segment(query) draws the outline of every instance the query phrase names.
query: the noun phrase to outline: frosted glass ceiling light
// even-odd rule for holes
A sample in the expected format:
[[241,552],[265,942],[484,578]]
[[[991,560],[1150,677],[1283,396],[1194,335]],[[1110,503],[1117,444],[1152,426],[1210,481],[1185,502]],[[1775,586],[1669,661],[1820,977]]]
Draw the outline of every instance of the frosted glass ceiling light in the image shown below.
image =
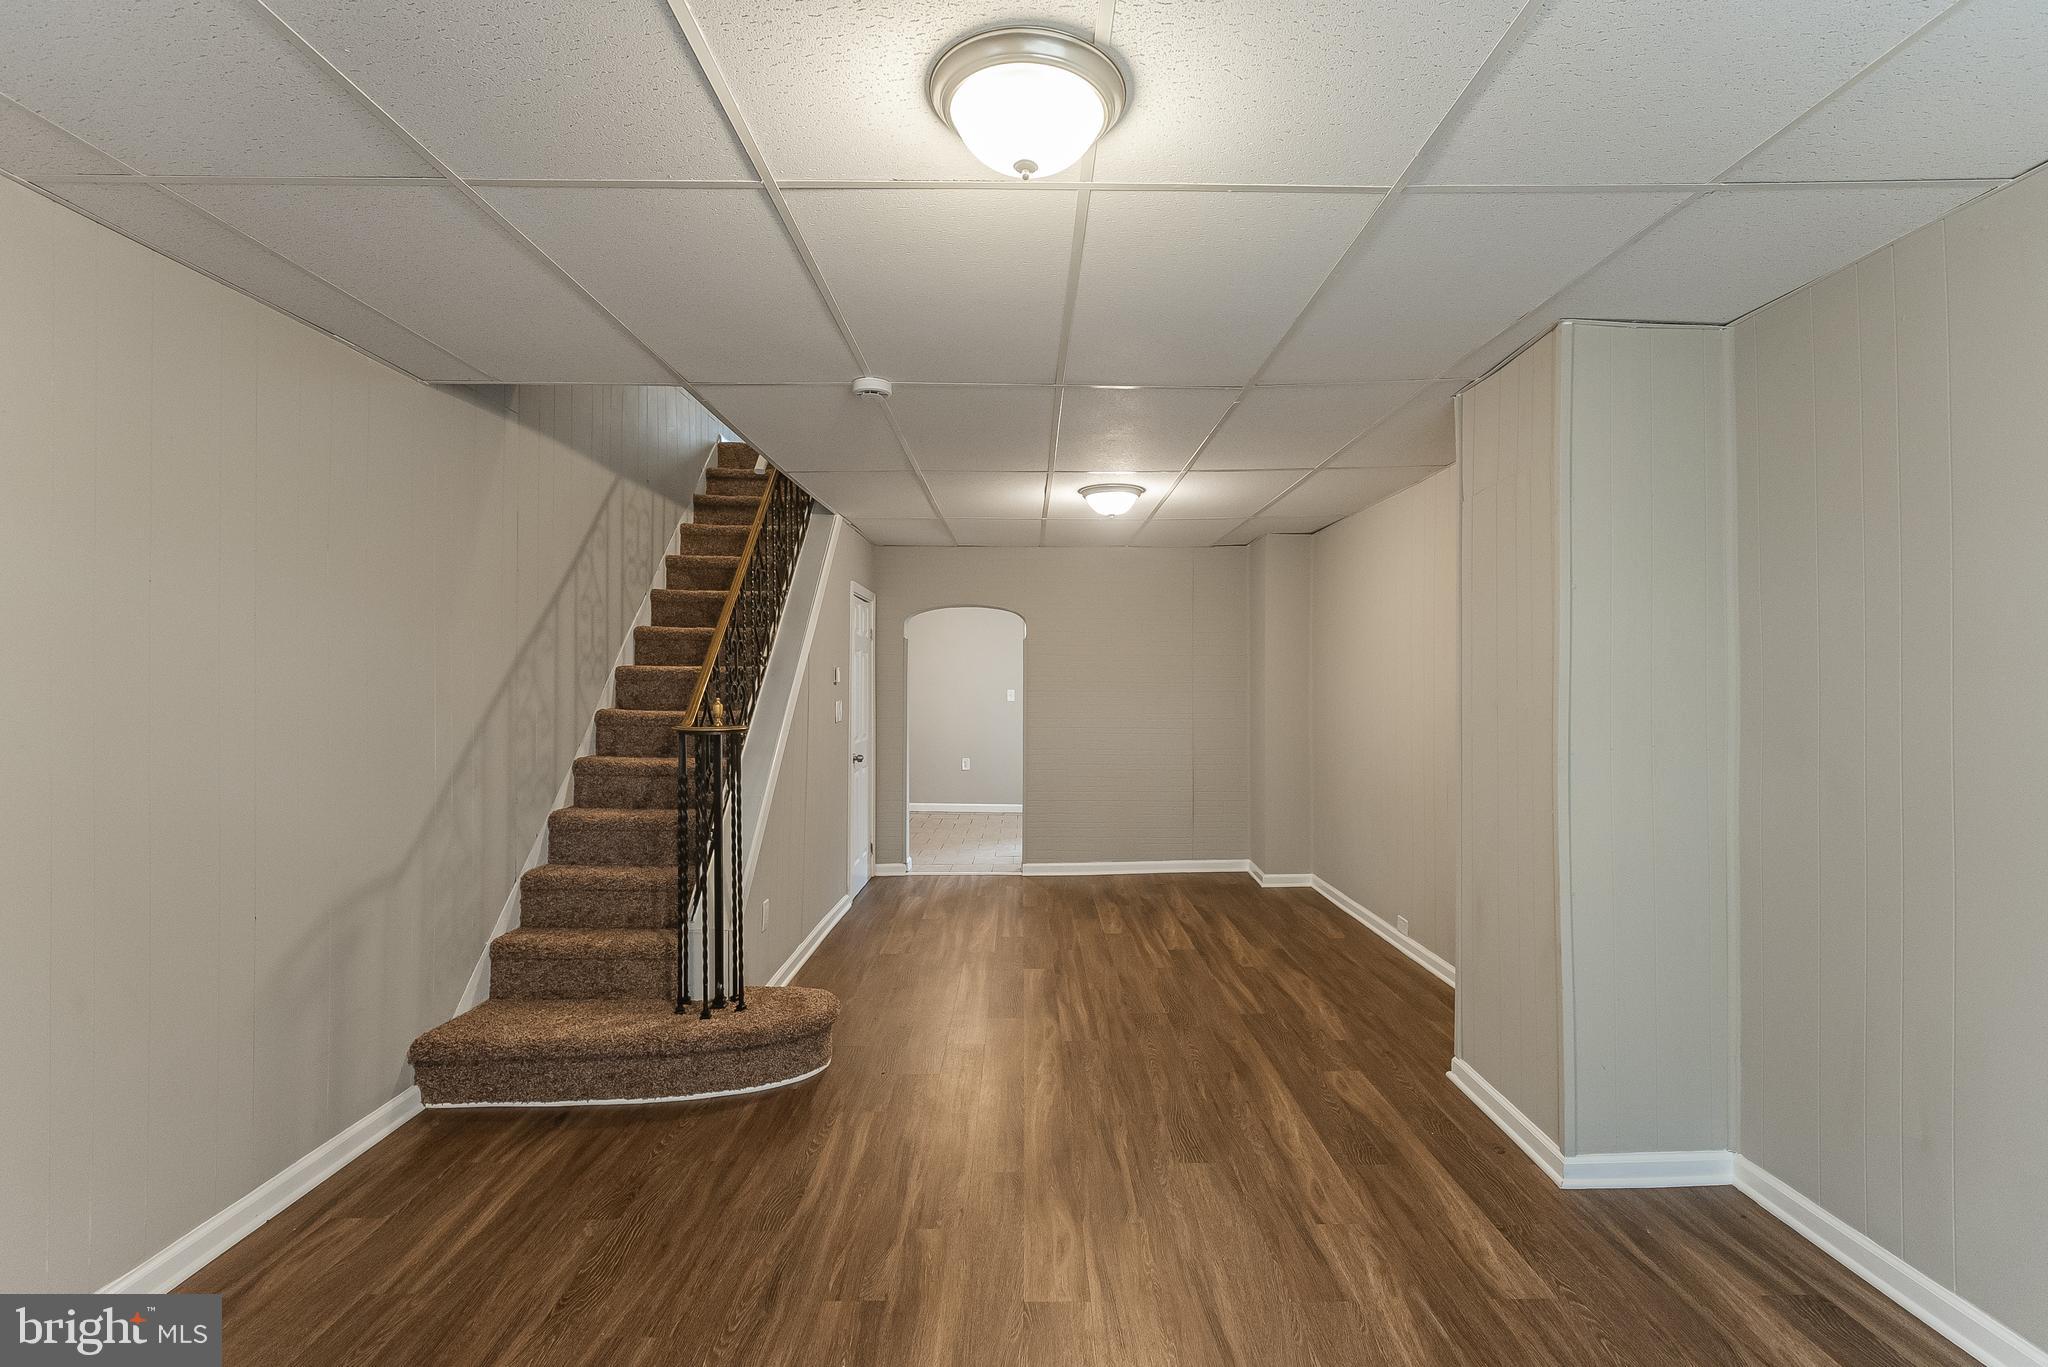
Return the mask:
[[1012,27],[975,35],[947,50],[932,67],[927,94],[935,113],[961,137],[971,154],[993,170],[1023,181],[1053,175],[1073,165],[1120,118],[1127,100],[1127,85],[1115,62],[1095,46],[1066,33],[1041,28]]
[[1080,488],[1078,492],[1092,510],[1104,516],[1115,517],[1130,511],[1144,491],[1142,486],[1132,484],[1113,483],[1091,485]]

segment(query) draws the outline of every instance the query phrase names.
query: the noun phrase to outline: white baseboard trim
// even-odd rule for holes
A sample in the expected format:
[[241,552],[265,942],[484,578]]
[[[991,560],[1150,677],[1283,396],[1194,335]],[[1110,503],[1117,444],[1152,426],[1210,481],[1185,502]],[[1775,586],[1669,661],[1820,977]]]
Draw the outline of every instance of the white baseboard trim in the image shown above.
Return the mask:
[[1556,1142],[1462,1058],[1454,1058],[1449,1079],[1559,1187],[1570,1190],[1678,1187],[1731,1184],[1734,1180],[1735,1156],[1727,1150],[1697,1151],[1666,1151],[1564,1155]]
[[910,802],[907,808],[913,812],[984,813],[1020,813],[1024,810],[1021,804],[931,803]]
[[910,871],[910,864],[905,863],[879,863],[875,865],[871,873],[871,877],[898,877],[907,875]]
[[844,896],[826,913],[785,961],[766,981],[767,986],[784,986],[789,984],[818,947],[837,925],[851,907],[853,899],[852,894]]
[[1914,1267],[1748,1159],[1737,1157],[1734,1164],[1734,1185],[1762,1207],[1954,1344],[1991,1367],[2048,1367],[2048,1351],[2031,1342]]
[[1319,876],[1311,876],[1308,884],[1328,900],[1380,936],[1400,951],[1447,984],[1456,986],[1456,970],[1453,964],[1411,936],[1404,934],[1391,924]]
[[409,1087],[141,1264],[99,1289],[99,1294],[164,1294],[168,1293],[423,1109],[417,1087]]
[[1605,1189],[1658,1188],[1731,1185],[1734,1180],[1735,1155],[1727,1150],[1701,1151],[1660,1151],[1582,1154],[1564,1157],[1564,1176],[1559,1185],[1567,1189]]
[[639,1106],[710,1100],[763,1093],[795,1085],[819,1076],[829,1067],[829,1061],[816,1068],[792,1077],[747,1087],[685,1095],[641,1098],[591,1099],[528,1102],[521,1101],[435,1103],[424,1108],[433,1111],[460,1111],[509,1109],[550,1110],[599,1106]]
[[1241,859],[1227,860],[1181,860],[1116,862],[1024,863],[1021,871],[1027,876],[1082,876],[1086,875],[1250,872],[1249,861]]
[[1248,870],[1261,887],[1307,887],[1313,885],[1313,876],[1309,874],[1269,874],[1254,862],[1248,862]]
[[1448,1076],[1449,1080],[1555,1182],[1561,1185],[1564,1177],[1564,1160],[1560,1149],[1550,1137],[1462,1058],[1454,1058]]

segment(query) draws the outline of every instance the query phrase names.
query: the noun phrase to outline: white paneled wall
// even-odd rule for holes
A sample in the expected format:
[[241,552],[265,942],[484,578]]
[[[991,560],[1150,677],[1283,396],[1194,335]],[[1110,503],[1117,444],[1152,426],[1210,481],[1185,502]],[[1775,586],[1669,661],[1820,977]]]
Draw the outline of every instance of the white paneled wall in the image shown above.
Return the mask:
[[1462,472],[1461,768],[1457,1026],[1459,1056],[1554,1140],[1562,1139],[1561,1006],[1557,845],[1557,695],[1558,337],[1554,331],[1460,398],[1459,468]]
[[1564,751],[1565,831],[1566,1154],[1717,1151],[1728,1143],[1727,809],[1729,797],[1728,464],[1724,335],[1722,329],[1575,323],[1563,325],[1569,597],[1562,676],[1568,689]]
[[1720,329],[1567,322],[1461,398],[1460,454],[1464,472],[1463,769],[1458,1013],[1460,1058],[1547,1134],[1563,1156],[1719,1151],[1728,1141],[1727,799],[1730,752],[1726,364]]
[[611,387],[506,390],[489,397],[428,387],[17,186],[0,181],[0,888],[0,1286],[80,1290],[108,1283],[407,1086],[406,1043],[453,1009],[550,804],[718,426],[680,390]]
[[1412,937],[1447,962],[1457,963],[1459,475],[1454,468],[1443,471],[1311,537],[1313,549],[1313,645],[1311,722],[1306,738],[1313,774],[1314,874],[1393,924],[1406,917]]
[[1901,1258],[2037,1342],[2048,1342],[2048,1095],[2037,1081],[2048,1038],[2042,995],[2048,976],[2048,709],[2048,607],[2048,179],[2036,175],[1764,309],[1735,328],[1742,629],[1741,1148],[1746,1156]]

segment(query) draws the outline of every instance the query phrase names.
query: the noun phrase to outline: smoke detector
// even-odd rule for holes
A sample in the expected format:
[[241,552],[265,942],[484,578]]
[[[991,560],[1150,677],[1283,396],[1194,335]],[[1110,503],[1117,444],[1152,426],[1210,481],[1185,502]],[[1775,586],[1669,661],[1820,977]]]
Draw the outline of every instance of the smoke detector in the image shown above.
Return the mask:
[[852,392],[858,398],[889,398],[894,390],[891,382],[884,378],[873,376],[864,376],[855,379],[852,383]]

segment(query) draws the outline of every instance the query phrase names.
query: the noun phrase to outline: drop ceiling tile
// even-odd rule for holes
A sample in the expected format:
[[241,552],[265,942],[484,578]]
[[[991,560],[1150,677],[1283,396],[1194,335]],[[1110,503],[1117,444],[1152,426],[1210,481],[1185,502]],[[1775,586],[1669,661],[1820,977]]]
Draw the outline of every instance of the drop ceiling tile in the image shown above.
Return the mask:
[[918,464],[927,471],[1045,471],[1048,466],[1058,391],[1050,388],[971,386],[899,386],[888,403]]
[[164,191],[148,185],[70,184],[51,188],[93,218],[128,237],[244,291],[266,303],[345,340],[425,381],[454,383],[483,381],[489,377],[352,298]]
[[963,472],[938,472],[926,475],[940,510],[949,520],[959,518],[1041,518],[1044,509],[1046,477],[1043,473]]
[[1090,522],[1075,519],[1049,520],[1044,524],[1043,544],[1047,546],[1127,546],[1142,524],[1131,516],[1108,518],[1097,516]]
[[1330,522],[1377,502],[1435,472],[1439,467],[1328,468],[1315,473],[1264,511],[1266,518],[1323,518]]
[[1543,184],[1693,183],[1713,179],[1945,8],[1952,0],[1709,0],[1683,5],[1643,3],[1639,0],[1557,0],[1522,34],[1515,49],[1470,103],[1420,174],[1420,183]]
[[787,202],[870,367],[893,380],[1046,383],[1054,378],[1073,231],[1075,196],[1065,191],[978,189],[790,191]]
[[1183,469],[1238,395],[1237,389],[1097,389],[1070,387],[1064,390],[1054,467],[1064,470],[1176,471]]
[[1100,192],[1092,196],[1081,275],[1068,352],[1066,379],[1080,384],[1231,385],[1248,381],[1369,218],[1379,195],[1185,192]]
[[1428,386],[1423,393],[1338,453],[1330,462],[1333,467],[1441,466],[1454,462],[1456,453],[1453,399],[1463,382],[1451,381]]
[[44,176],[92,174],[123,174],[126,168],[10,100],[0,97],[0,169],[29,181]]
[[427,146],[467,178],[748,179],[754,178],[668,8],[657,0],[579,0],[571,12],[551,0],[434,0],[367,0],[345,5],[328,0],[268,0],[304,35]]
[[2037,0],[1974,0],[1950,10],[1946,18],[1915,43],[1817,110],[1739,168],[1734,178],[1748,180],[1955,178],[2016,176],[2048,157],[2048,84],[2042,77],[2042,54],[2048,51],[2048,9]]
[[953,546],[955,542],[944,522],[934,518],[917,519],[862,519],[853,524],[863,537],[873,545],[925,546]]
[[1232,542],[1255,540],[1265,535],[1296,535],[1313,533],[1339,519],[1333,516],[1317,515],[1272,516],[1268,515],[1252,518],[1239,527],[1229,539]]
[[673,379],[576,291],[456,191],[420,186],[348,186],[210,185],[182,187],[180,193],[213,215],[502,381],[517,383],[671,383]]
[[1172,521],[1155,518],[1137,533],[1132,544],[1141,547],[1207,547],[1230,535],[1242,519],[1228,518],[1212,518]]
[[26,108],[142,172],[188,175],[432,175],[432,168],[337,79],[295,45],[260,7],[232,0],[107,4],[62,0],[10,0],[0,11],[0,89]]
[[1197,458],[1197,470],[1298,469],[1316,466],[1429,386],[1424,382],[1337,386],[1259,387],[1248,391]]
[[1931,221],[1981,192],[1977,187],[1758,188],[1715,192],[1686,207],[1560,298],[1551,310],[1561,317],[1725,323],[1813,279],[1829,273]]
[[909,473],[828,471],[796,473],[795,480],[829,508],[859,525],[864,519],[932,521],[933,509],[916,477]]
[[1128,62],[1136,95],[1125,118],[1099,145],[1098,179],[1301,184],[1392,184],[1480,66],[1521,7],[1521,0],[1468,0],[1454,4],[1360,4],[1347,0],[1292,0],[1254,5],[1188,5],[1185,0],[1117,0],[1109,44]]
[[[1048,482],[1047,515],[1049,519],[1084,521],[1142,521],[1151,516],[1173,481],[1173,475],[1099,471],[1087,472],[1055,471]],[[1130,511],[1115,519],[1107,519],[1090,508],[1079,492],[1084,487],[1106,483],[1134,483],[1144,490]]]
[[1158,518],[1171,520],[1250,516],[1306,472],[1301,470],[1199,471],[1187,473],[1164,501]]
[[703,399],[779,467],[791,471],[908,471],[902,451],[880,404],[854,397],[845,384],[825,386],[706,386],[700,390]]
[[678,371],[694,382],[846,381],[853,376],[855,363],[764,193],[754,189],[484,188],[479,192]]
[[962,546],[1015,546],[1034,547],[1041,544],[1042,524],[1032,519],[956,518],[950,520],[958,542]]
[[1039,0],[1023,10],[985,0],[965,4],[910,0],[849,4],[794,0],[694,0],[693,6],[772,171],[779,179],[989,179],[993,177],[931,111],[925,97],[925,76],[940,53],[960,38],[1002,24],[1034,24],[1088,34],[1093,28],[1095,6],[1082,0]]
[[1684,193],[1409,194],[1389,205],[1356,251],[1345,259],[1285,344],[1264,378],[1288,382],[1431,378],[1448,373],[1456,362],[1567,285],[1684,200]]

